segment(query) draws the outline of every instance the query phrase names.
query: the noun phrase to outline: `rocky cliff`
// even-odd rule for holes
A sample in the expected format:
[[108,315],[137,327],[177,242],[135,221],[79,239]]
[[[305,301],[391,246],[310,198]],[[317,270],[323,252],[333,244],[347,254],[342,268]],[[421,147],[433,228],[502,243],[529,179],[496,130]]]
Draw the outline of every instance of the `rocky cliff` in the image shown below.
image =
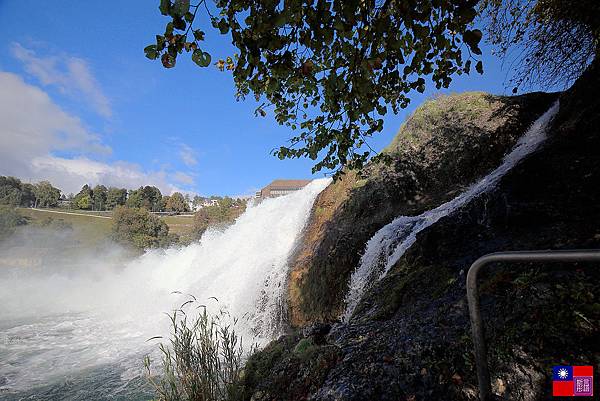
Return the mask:
[[[302,243],[294,257],[289,289],[291,313],[295,326],[305,326],[274,342],[248,361],[245,378],[248,397],[254,400],[467,400],[476,398],[476,381],[465,293],[465,273],[471,263],[483,254],[500,250],[600,248],[600,99],[600,66],[594,64],[569,91],[559,94],[533,94],[512,98],[494,97],[483,94],[466,94],[440,98],[427,102],[407,121],[387,151],[395,157],[392,166],[370,166],[362,176],[350,174],[324,191],[316,202]],[[482,308],[486,327],[494,391],[506,399],[534,400],[551,398],[550,366],[558,364],[596,365],[600,364],[600,269],[593,265],[491,265],[482,279]],[[414,244],[382,279],[366,293],[349,323],[337,323],[350,274],[357,265],[367,240],[381,227],[398,215],[414,215],[443,203],[494,168],[532,121],[547,109],[558,95],[561,105],[544,145],[504,176],[495,189],[484,194],[420,233]]]
[[422,104],[402,127],[385,152],[392,157],[392,164],[370,166],[359,176],[354,173],[347,174],[343,179],[329,186],[319,197],[315,203],[310,221],[300,245],[291,262],[291,275],[289,283],[289,297],[292,323],[297,326],[316,321],[333,321],[339,317],[350,274],[357,266],[366,243],[376,231],[399,215],[417,215],[453,198],[476,180],[497,166],[504,155],[533,121],[547,109],[557,95],[537,93],[516,97],[500,97],[478,92],[436,97]]

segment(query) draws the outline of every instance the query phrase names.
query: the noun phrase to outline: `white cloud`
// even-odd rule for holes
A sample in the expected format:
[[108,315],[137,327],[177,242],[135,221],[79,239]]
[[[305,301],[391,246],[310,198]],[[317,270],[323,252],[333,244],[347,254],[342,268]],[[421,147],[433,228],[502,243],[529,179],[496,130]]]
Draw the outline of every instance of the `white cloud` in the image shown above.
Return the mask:
[[195,181],[195,179],[192,175],[179,171],[177,171],[171,175],[172,179],[177,182],[186,185],[193,185]]
[[92,74],[87,62],[83,59],[66,55],[40,57],[33,50],[25,48],[20,43],[13,43],[11,47],[12,54],[23,63],[26,71],[38,79],[45,86],[56,86],[62,93],[78,99],[83,98],[90,102],[94,110],[99,114],[105,117],[110,117],[112,113],[110,102],[104,94],[97,81]]
[[195,166],[197,163],[197,159],[195,153],[195,152],[192,148],[187,145],[183,144],[180,145],[180,150],[179,154],[182,160],[186,166],[191,167]]
[[[103,144],[99,136],[89,131],[79,119],[66,113],[42,90],[26,83],[17,75],[0,71],[0,166],[0,175],[11,175],[27,180],[37,181],[47,179],[67,193],[77,192],[85,183],[111,185],[129,188],[134,188],[143,185],[155,185],[165,193],[170,193],[179,189],[170,183],[171,177],[164,171],[144,171],[139,165],[118,161],[110,164],[93,159],[111,154],[111,149]],[[57,152],[66,152],[77,156],[69,158],[57,156]]]
[[167,179],[167,173],[162,171],[154,172],[143,172],[138,165],[125,162],[116,162],[111,164],[95,161],[85,157],[69,159],[51,156],[44,156],[32,159],[32,169],[36,176],[41,177],[51,174],[51,182],[56,182],[57,187],[74,188],[68,192],[77,192],[84,183],[101,184],[108,186],[124,187],[130,189],[146,185],[156,185],[163,193],[168,194],[180,190],[177,186],[170,184]]

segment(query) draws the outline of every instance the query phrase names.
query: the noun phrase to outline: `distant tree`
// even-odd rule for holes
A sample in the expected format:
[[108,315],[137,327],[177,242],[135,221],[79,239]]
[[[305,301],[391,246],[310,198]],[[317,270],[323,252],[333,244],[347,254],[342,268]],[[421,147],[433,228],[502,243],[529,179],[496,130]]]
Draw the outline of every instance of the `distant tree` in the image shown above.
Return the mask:
[[205,231],[211,226],[228,225],[234,222],[246,209],[247,203],[243,200],[234,200],[228,197],[224,197],[215,205],[207,206],[200,209],[194,214],[193,230],[195,238],[200,238]]
[[143,194],[144,198],[148,205],[143,205],[149,209],[147,210],[154,211],[161,211],[161,206],[162,196],[161,192],[157,187],[151,186],[145,186],[143,189]]
[[122,188],[109,187],[107,194],[106,205],[106,209],[111,210],[117,206],[121,206],[126,204],[127,198],[127,189]]
[[13,177],[0,176],[0,204],[3,205],[19,206],[22,202],[22,185],[21,181],[17,178]]
[[80,197],[76,197],[77,200],[75,204],[76,208],[83,210],[90,210],[92,206],[92,199],[90,195],[85,195]]
[[[533,84],[541,84],[548,86],[558,84],[566,85],[577,79],[597,55],[600,49],[600,0],[484,0],[480,2],[481,11],[485,19],[489,40],[501,57],[512,59],[512,64],[516,69],[511,81],[514,86],[514,93],[521,86],[527,87]],[[515,50],[517,54],[510,54],[511,50]]]
[[103,185],[96,185],[92,191],[92,206],[93,210],[106,210],[107,196],[108,192],[107,188]]
[[139,249],[152,248],[169,245],[175,241],[174,237],[169,235],[169,228],[167,224],[158,217],[152,214],[146,208],[132,208],[117,206],[113,212],[112,235],[113,239],[121,243],[129,245]]
[[234,203],[234,201],[231,197],[225,196],[219,201],[219,205],[223,208],[228,209],[232,207]]
[[23,182],[22,187],[21,206],[28,207],[34,206],[36,202],[35,189],[34,185],[29,183],[24,183]]
[[22,225],[28,222],[18,213],[14,207],[6,205],[0,205],[0,241],[8,237],[13,234],[17,226]]
[[61,193],[59,189],[51,185],[51,183],[47,181],[42,181],[34,186],[34,190],[36,201],[38,207],[52,207],[57,205]]
[[143,197],[142,193],[141,188],[137,190],[130,190],[127,198],[126,205],[127,207],[134,208],[140,208],[144,206],[143,203]]
[[161,207],[160,205],[161,211],[167,211],[167,204],[169,201],[170,196],[168,195],[163,195],[161,202]]
[[197,195],[193,197],[192,204],[194,209],[198,209],[207,199],[207,198]]
[[145,208],[150,211],[161,211],[162,196],[161,192],[157,187],[151,186],[144,186],[146,187],[141,187],[136,190],[130,191],[129,197],[126,203],[128,207],[141,208]]
[[[91,187],[86,183],[79,192],[79,193],[75,195],[72,201],[72,207],[79,209],[87,210],[91,209],[92,205],[92,195],[93,195]],[[84,201],[83,198],[88,198]]]
[[[0,176],[0,205],[22,206],[26,207],[39,206],[55,206],[58,200],[56,196],[60,197],[60,190],[54,187],[47,181],[43,181],[35,185],[27,183],[23,183],[18,178],[10,177]],[[38,199],[38,195],[43,197]]]
[[165,210],[168,211],[178,213],[189,212],[189,207],[183,195],[179,192],[175,192],[170,196],[168,198],[165,205]]
[[277,122],[300,132],[291,139],[291,145],[281,147],[274,153],[280,158],[308,157],[316,162],[312,171],[342,167],[361,168],[371,152],[365,140],[383,130],[383,117],[390,109],[395,113],[409,104],[411,91],[425,91],[426,77],[430,77],[437,88],[448,87],[454,76],[471,72],[472,62],[479,73],[483,71],[482,62],[475,57],[481,53],[478,45],[483,34],[472,26],[477,15],[476,0],[416,0],[410,1],[378,0],[305,0],[273,1],[220,0],[213,4],[202,0],[191,6],[189,0],[160,0],[159,11],[169,19],[163,35],[156,35],[156,42],[143,49],[149,59],[160,59],[165,68],[174,68],[178,56],[186,52],[199,67],[206,67],[213,63],[204,43],[205,33],[197,23],[208,20],[222,34],[229,34],[238,54],[214,62],[219,69],[232,72],[238,98],[250,96],[265,101],[256,109],[256,114],[264,116],[270,107]]

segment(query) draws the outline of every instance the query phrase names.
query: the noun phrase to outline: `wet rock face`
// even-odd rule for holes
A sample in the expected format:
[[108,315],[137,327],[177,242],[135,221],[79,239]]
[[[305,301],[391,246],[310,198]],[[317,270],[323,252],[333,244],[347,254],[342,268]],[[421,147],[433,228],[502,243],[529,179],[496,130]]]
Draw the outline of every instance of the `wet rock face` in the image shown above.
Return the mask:
[[[262,356],[266,362],[258,369],[248,368],[258,399],[299,400],[476,400],[477,384],[465,293],[465,275],[470,264],[481,255],[499,250],[600,248],[600,97],[600,70],[592,68],[573,88],[561,95],[561,107],[544,146],[518,165],[502,179],[496,189],[482,196],[420,233],[417,240],[387,275],[367,292],[349,324],[311,325],[297,334],[284,337],[270,345],[281,350],[275,357]],[[480,288],[493,388],[496,393],[510,400],[551,400],[551,366],[557,364],[600,365],[600,269],[596,266],[555,264],[551,265],[514,264],[509,266],[490,265],[481,277]],[[349,212],[350,203],[340,202],[332,221]],[[336,245],[350,247],[349,232],[338,234]],[[322,234],[334,232],[335,225],[322,224]],[[323,275],[323,289],[330,285],[331,276]],[[321,312],[318,318],[334,317]],[[319,253],[320,242],[312,246]]]
[[301,242],[292,260],[289,284],[289,303],[292,325],[299,326],[316,321],[335,321],[341,312],[350,274],[357,265],[366,243],[374,233],[397,216],[418,214],[453,198],[467,186],[496,167],[506,152],[510,150],[518,138],[538,116],[547,110],[556,95],[537,93],[512,98],[491,96],[484,93],[466,93],[458,95],[444,96],[425,102],[402,127],[394,140],[385,151],[395,159],[391,166],[374,165],[368,168],[360,175],[351,172],[339,182],[332,184],[320,195],[315,203],[310,220]]
[[255,401],[288,400],[305,400],[320,388],[331,368],[339,362],[340,354],[339,348],[333,345],[317,339],[321,335],[318,329],[316,333],[304,335],[292,335],[283,337],[269,345],[266,349],[251,357],[245,368],[244,386],[248,391],[246,398]]

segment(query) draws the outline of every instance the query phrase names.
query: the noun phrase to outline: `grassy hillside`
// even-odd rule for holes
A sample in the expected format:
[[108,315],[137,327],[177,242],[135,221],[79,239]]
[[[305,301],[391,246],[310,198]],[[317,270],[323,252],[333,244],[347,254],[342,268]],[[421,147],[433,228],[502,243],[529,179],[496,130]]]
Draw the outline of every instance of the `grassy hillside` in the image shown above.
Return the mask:
[[193,215],[183,215],[181,216],[164,216],[160,218],[166,222],[169,227],[169,232],[174,233],[180,235],[185,235],[189,234],[192,230],[193,226]]
[[[107,218],[98,218],[91,214],[87,216],[80,215],[85,213],[76,214],[72,213],[56,213],[51,210],[45,211],[21,208],[17,210],[28,220],[29,225],[38,225],[43,226],[51,219],[58,222],[63,222],[72,226],[73,230],[77,233],[79,241],[83,247],[88,247],[92,248],[103,242],[109,237],[111,230],[111,226],[112,220]],[[21,229],[23,229],[28,226],[22,226]]]
[[[82,246],[87,247],[95,247],[108,239],[111,233],[112,219],[112,212],[97,212],[77,210],[50,209],[46,210],[19,208],[19,213],[27,219],[29,224],[40,226],[46,225],[51,219],[57,222],[63,222],[72,226],[73,230],[77,232]],[[190,233],[192,229],[193,216],[165,216],[160,218],[165,221],[169,227],[170,233],[174,233],[180,235],[185,235]]]

